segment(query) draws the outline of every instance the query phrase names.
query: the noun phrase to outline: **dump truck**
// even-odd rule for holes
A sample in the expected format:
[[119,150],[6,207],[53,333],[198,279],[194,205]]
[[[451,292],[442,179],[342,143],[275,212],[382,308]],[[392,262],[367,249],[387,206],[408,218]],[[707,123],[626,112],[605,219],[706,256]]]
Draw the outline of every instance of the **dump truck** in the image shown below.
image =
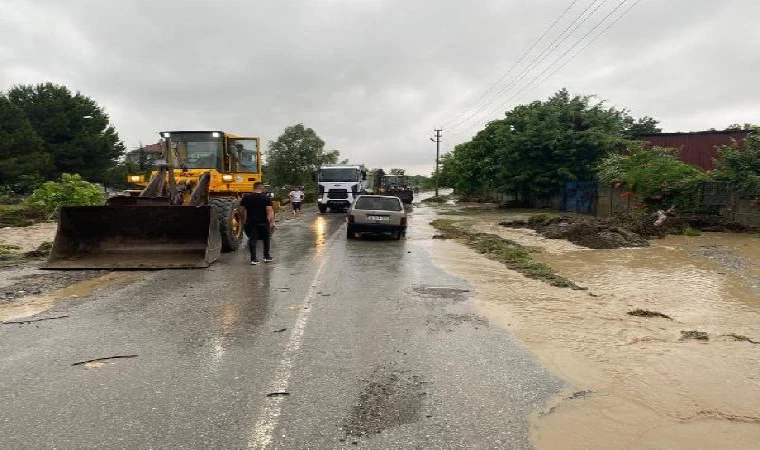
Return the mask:
[[49,269],[150,269],[207,267],[219,258],[221,252],[238,250],[243,238],[244,213],[239,201],[245,193],[252,192],[254,183],[261,181],[260,139],[218,131],[161,131],[162,156],[148,180],[144,175],[128,175],[128,182],[142,189],[128,190],[122,195],[112,197],[102,206],[64,207],[60,210],[58,228],[49,259],[43,267]]
[[403,175],[379,175],[379,186],[376,192],[380,195],[386,195],[399,197],[404,204],[410,204],[413,202],[414,192],[407,184],[407,178]]

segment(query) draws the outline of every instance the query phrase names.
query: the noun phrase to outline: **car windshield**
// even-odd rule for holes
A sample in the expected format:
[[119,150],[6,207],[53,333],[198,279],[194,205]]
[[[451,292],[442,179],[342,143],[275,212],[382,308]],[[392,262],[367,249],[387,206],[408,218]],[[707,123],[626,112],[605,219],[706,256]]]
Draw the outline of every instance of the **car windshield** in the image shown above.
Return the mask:
[[355,201],[354,209],[365,210],[375,210],[398,211],[402,211],[402,206],[400,201],[394,197],[360,197]]
[[169,159],[178,166],[183,166],[189,168],[217,168],[219,165],[219,157],[222,144],[222,140],[218,133],[207,132],[209,133],[172,133],[169,138]]
[[354,168],[335,168],[333,169],[321,169],[319,173],[319,181],[326,182],[347,182],[358,181],[359,177],[358,174],[358,170]]

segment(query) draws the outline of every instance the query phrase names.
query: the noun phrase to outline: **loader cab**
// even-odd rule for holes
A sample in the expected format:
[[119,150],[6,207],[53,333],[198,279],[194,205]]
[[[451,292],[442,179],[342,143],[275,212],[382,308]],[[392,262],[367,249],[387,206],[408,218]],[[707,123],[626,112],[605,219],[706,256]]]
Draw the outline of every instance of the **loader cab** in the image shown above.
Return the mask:
[[245,137],[219,131],[160,132],[164,148],[164,159],[175,168],[188,169],[211,169],[223,173],[233,173],[240,172],[260,174],[260,140],[256,137]]

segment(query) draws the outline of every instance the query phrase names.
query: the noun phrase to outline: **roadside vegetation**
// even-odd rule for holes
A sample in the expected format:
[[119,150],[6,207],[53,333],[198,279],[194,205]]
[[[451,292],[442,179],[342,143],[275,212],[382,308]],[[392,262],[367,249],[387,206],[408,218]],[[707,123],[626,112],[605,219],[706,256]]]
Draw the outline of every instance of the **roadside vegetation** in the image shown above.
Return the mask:
[[85,180],[107,186],[126,181],[118,171],[125,148],[104,109],[94,100],[78,92],[74,93],[64,86],[51,83],[14,86],[6,92],[0,92],[0,192],[10,192],[19,195],[28,195],[47,181],[58,179],[65,173],[80,174]]
[[453,150],[442,157],[441,179],[461,197],[476,201],[488,193],[505,194],[512,197],[514,206],[524,205],[532,201],[556,198],[568,182],[593,182],[618,188],[624,196],[632,200],[634,211],[651,212],[666,210],[669,216],[710,213],[701,202],[700,190],[706,182],[726,182],[734,192],[760,196],[760,128],[748,124],[738,128],[751,132],[742,147],[737,142],[721,148],[713,170],[709,172],[678,160],[676,148],[646,147],[643,142],[634,140],[634,136],[660,133],[659,122],[651,117],[634,118],[628,110],[610,107],[593,95],[572,95],[564,89],[547,99],[516,106],[505,113],[504,118],[490,122],[470,140],[455,146]]
[[63,206],[96,206],[104,204],[105,200],[105,196],[102,190],[96,185],[83,180],[80,175],[72,175],[64,173],[61,177],[60,181],[50,181],[46,182],[32,193],[24,202],[27,207],[43,211],[50,219]]
[[435,204],[441,204],[445,203],[449,200],[449,196],[444,195],[440,195],[438,196],[433,196],[426,198],[422,200],[422,203]]
[[442,233],[439,238],[459,240],[471,248],[491,259],[502,263],[509,268],[518,272],[529,278],[541,280],[553,286],[580,290],[584,289],[553,271],[549,266],[533,260],[530,250],[514,242],[492,234],[472,232],[458,226],[456,220],[446,219],[435,219],[430,224]]

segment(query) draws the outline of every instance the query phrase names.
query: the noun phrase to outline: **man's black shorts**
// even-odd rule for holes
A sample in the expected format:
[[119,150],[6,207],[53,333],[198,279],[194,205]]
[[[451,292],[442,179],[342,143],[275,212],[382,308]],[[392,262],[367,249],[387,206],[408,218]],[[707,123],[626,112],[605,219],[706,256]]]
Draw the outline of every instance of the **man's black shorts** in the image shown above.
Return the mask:
[[299,212],[301,209],[301,202],[292,202],[292,206],[294,211],[298,210]]

